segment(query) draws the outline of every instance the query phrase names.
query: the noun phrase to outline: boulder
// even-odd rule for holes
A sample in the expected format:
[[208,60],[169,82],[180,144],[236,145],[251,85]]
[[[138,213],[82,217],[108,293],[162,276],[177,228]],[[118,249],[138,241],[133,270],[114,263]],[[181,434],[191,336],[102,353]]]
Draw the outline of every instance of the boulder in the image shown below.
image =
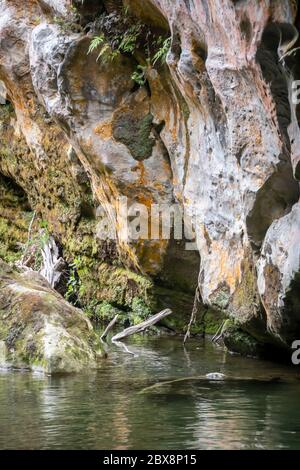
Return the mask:
[[0,368],[23,369],[51,374],[60,374],[80,372],[89,369],[95,369],[99,367],[102,354],[99,342],[90,322],[84,315],[82,311],[70,305],[62,296],[52,289],[46,280],[39,274],[31,270],[14,269],[0,259]]

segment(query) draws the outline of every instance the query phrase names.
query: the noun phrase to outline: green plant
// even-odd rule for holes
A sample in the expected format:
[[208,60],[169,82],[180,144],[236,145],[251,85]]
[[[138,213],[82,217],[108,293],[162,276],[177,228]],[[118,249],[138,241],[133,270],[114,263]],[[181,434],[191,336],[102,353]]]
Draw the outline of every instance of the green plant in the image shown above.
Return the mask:
[[144,86],[147,80],[146,75],[147,68],[146,66],[138,65],[135,71],[132,75],[132,80],[140,86]]
[[168,38],[164,40],[161,36],[157,40],[156,44],[159,48],[153,57],[153,58],[152,62],[154,67],[155,66],[159,60],[161,64],[165,64],[166,62],[167,55],[170,49],[171,45],[171,37]]
[[140,298],[134,296],[131,307],[133,315],[141,320],[145,320],[151,316],[152,312],[149,306],[145,304],[144,300]]
[[48,221],[44,220],[41,220],[39,223],[41,229],[43,229],[47,231],[48,231]]
[[144,59],[144,63],[138,65],[132,75],[132,80],[136,82],[139,86],[144,86],[147,80],[146,73],[147,69],[156,66],[159,62],[161,65],[165,64],[167,56],[171,46],[171,37],[156,36],[147,26],[129,14],[129,10],[127,7],[121,16],[115,13],[110,15],[104,14],[99,18],[94,31],[101,31],[101,33],[92,37],[88,51],[88,55],[99,49],[100,49],[96,60],[102,59],[105,62],[113,61],[122,54],[134,56],[140,55],[143,51]]
[[128,54],[132,54],[135,52],[142,27],[141,22],[136,25],[132,25],[129,29],[125,31],[124,35],[120,35],[116,34],[112,36],[108,41],[103,33],[94,37],[91,41],[88,51],[88,55],[92,53],[100,47],[100,50],[96,60],[103,58],[104,62],[111,62],[115,60],[121,53]]
[[[92,53],[101,46],[105,43],[105,38],[104,34],[100,34],[102,35],[96,36],[92,39],[88,50],[88,54],[90,54]],[[99,57],[99,55],[97,58],[98,61]]]
[[81,285],[81,282],[78,273],[79,268],[80,270],[81,264],[81,259],[76,257],[70,265],[70,270],[69,279],[67,285],[67,290],[65,296],[66,299],[76,305],[78,304],[78,297]]
[[56,16],[54,18],[54,22],[62,31],[66,33],[70,31],[73,32],[80,32],[82,31],[82,27],[80,25],[80,16],[78,12],[76,7],[73,5],[71,7],[70,14],[68,17]]
[[119,44],[118,49],[120,52],[133,54],[135,52],[137,45],[138,40],[142,31],[142,24],[140,23],[135,24],[137,25],[132,26],[126,31],[124,35],[121,39]]

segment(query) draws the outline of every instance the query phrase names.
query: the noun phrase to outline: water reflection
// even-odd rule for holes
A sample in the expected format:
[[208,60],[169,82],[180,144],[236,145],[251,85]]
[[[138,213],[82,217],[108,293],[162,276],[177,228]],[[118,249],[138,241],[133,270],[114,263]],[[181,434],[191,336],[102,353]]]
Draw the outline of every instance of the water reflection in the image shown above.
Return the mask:
[[[300,448],[300,414],[298,407],[300,384],[295,378],[295,370],[269,363],[232,356],[207,342],[191,341],[185,351],[179,339],[145,338],[141,337],[130,341],[128,345],[137,357],[125,354],[117,348],[113,350],[100,372],[77,376],[54,378],[33,375],[28,373],[0,373],[0,448],[35,449],[196,449]],[[172,381],[179,378],[201,375],[216,371],[240,379],[235,381],[217,382],[205,380]],[[242,378],[284,377],[284,383],[254,382]],[[169,383],[140,392],[155,383],[165,381]]]

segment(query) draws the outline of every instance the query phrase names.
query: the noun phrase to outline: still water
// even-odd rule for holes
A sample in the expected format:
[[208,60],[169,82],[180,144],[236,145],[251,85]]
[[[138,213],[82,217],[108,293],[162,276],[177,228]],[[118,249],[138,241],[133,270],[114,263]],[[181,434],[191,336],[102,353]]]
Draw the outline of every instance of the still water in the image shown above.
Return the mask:
[[[53,378],[18,372],[0,372],[0,449],[156,449],[300,449],[300,383],[298,369],[230,355],[221,348],[213,345],[207,340],[191,340],[184,351],[181,338],[137,337],[126,343],[135,356],[113,347],[100,372],[74,376]],[[207,380],[204,375],[211,372],[221,372],[227,376],[228,380],[219,381]],[[202,376],[199,380],[181,380],[152,387],[155,383],[173,380],[193,376]],[[282,381],[272,383],[258,380],[281,376]]]

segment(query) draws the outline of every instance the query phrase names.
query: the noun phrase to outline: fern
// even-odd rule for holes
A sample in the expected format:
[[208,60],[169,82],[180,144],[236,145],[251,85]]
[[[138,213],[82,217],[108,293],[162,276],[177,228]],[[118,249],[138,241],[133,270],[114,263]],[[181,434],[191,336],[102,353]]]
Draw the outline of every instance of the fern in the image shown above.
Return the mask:
[[95,36],[91,41],[88,51],[89,54],[98,50],[97,62],[100,58],[104,62],[112,62],[122,54],[134,56],[141,55],[143,47],[146,58],[143,65],[137,65],[136,69],[131,77],[134,82],[141,86],[145,85],[147,81],[146,74],[148,68],[155,67],[159,62],[162,66],[166,62],[167,56],[171,46],[171,37],[166,38],[163,36],[156,36],[147,26],[130,14],[129,8],[124,7],[122,17],[118,14],[110,15],[103,14],[100,18],[94,31],[103,31],[100,35]]
[[137,42],[141,33],[142,27],[143,26],[139,23],[136,25],[131,27],[124,35],[120,43],[118,48],[121,52],[133,54],[137,47]]
[[166,62],[166,58],[171,46],[171,37],[168,38],[164,40],[161,36],[157,41],[156,45],[161,45],[161,46],[155,54],[153,58],[153,63],[154,67],[160,60],[161,64],[167,63]]
[[99,35],[101,36],[96,36],[92,39],[88,50],[88,54],[90,54],[92,53],[105,42],[105,38],[103,34]]

